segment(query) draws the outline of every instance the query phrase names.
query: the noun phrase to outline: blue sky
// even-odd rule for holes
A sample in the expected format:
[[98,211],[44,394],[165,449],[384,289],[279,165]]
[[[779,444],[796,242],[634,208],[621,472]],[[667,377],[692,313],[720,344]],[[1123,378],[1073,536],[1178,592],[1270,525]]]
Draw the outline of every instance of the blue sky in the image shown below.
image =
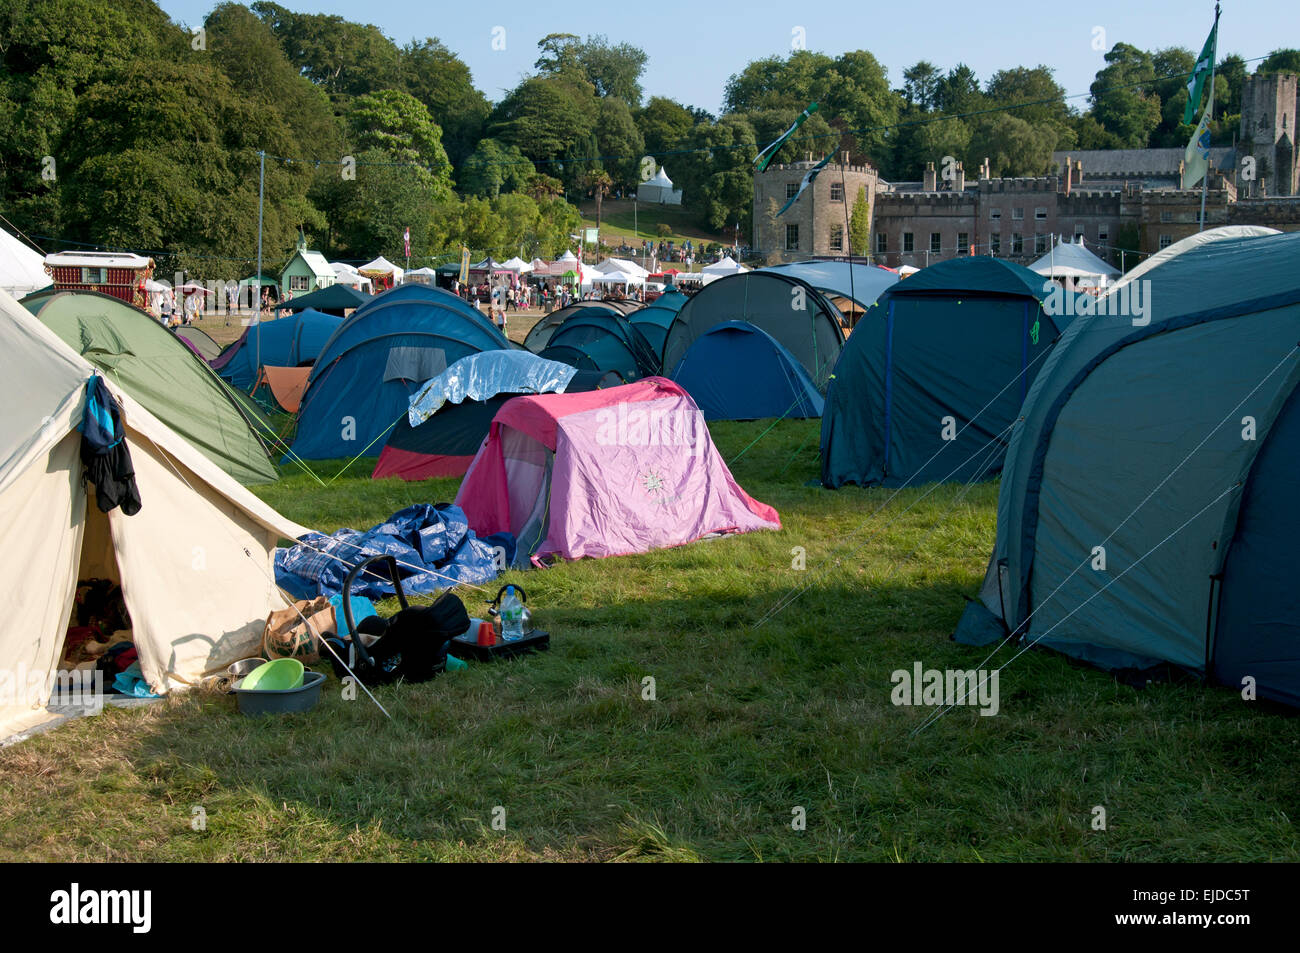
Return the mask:
[[[728,77],[756,58],[789,53],[796,29],[802,28],[807,48],[835,55],[850,49],[868,49],[886,66],[892,87],[900,87],[902,70],[924,58],[945,69],[964,61],[984,81],[1000,67],[1050,65],[1069,94],[1086,93],[1109,47],[1120,40],[1148,50],[1180,45],[1199,52],[1213,19],[1213,4],[1199,0],[1096,0],[1090,3],[996,0],[979,3],[875,3],[859,0],[822,6],[764,0],[692,3],[647,2],[588,4],[499,0],[489,3],[431,3],[427,0],[311,0],[279,0],[282,6],[299,11],[338,14],[350,20],[373,23],[399,43],[435,35],[469,65],[476,85],[494,102],[533,68],[537,41],[547,33],[604,34],[613,42],[628,42],[645,49],[649,58],[642,84],[648,95],[663,95],[717,113]],[[1290,0],[1225,0],[1218,52],[1259,58],[1280,46],[1300,47],[1300,4]],[[212,0],[161,0],[160,5],[175,21],[196,26],[215,4]],[[492,49],[493,30],[504,27],[505,50]],[[823,19],[817,9],[835,10],[834,17]],[[923,26],[916,13],[927,12]]]

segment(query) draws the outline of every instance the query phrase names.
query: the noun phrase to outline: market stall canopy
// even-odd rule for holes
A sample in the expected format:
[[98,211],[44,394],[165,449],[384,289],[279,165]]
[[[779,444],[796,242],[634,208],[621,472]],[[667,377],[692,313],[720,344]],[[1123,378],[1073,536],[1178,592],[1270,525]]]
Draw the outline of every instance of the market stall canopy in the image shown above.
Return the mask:
[[395,265],[382,256],[358,268],[358,270],[362,275],[391,275],[394,281],[400,280],[404,273],[403,269]]
[[503,263],[500,267],[507,270],[514,271],[521,274],[529,272],[533,270],[533,266],[529,263],[516,256]]
[[369,290],[373,290],[373,283],[370,279],[362,275],[356,267],[344,262],[334,262],[329,264],[335,273],[337,282]]
[[347,285],[337,284],[276,304],[275,310],[301,311],[310,308],[326,313],[341,315],[348,310],[358,308],[373,298]]

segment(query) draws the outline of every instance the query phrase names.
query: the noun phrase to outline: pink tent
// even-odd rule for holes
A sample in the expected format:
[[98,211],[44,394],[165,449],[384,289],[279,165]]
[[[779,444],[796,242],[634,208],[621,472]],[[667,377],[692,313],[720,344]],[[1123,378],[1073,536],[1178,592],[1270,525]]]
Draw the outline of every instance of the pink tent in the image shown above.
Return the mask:
[[505,403],[494,417],[488,436],[469,469],[456,498],[480,538],[505,530],[515,535],[519,546],[517,564],[555,554],[568,558],[613,556],[684,544],[709,535],[781,528],[776,510],[751,498],[738,486],[712,442],[703,417],[685,390],[665,378],[651,377],[626,385],[587,392],[520,396]]

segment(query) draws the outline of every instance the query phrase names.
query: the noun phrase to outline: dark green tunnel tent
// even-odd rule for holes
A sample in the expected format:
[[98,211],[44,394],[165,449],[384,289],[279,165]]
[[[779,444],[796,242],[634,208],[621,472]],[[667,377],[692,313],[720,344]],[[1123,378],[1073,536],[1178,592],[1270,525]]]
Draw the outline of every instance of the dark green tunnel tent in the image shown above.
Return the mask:
[[899,486],[916,482],[983,480],[999,472],[1012,423],[1030,386],[1070,315],[1047,313],[1075,309],[1055,306],[1065,292],[1050,295],[1051,282],[1018,265],[990,257],[964,257],[938,263],[888,287],[858,323],[842,353],[828,392],[821,434],[822,484],[833,489],[845,484]]
[[526,348],[536,354],[540,352],[549,345],[551,337],[565,320],[571,316],[584,313],[622,316],[621,311],[607,303],[595,301],[578,301],[563,308],[559,308],[546,314],[535,323],[525,338],[524,344]]
[[820,391],[824,390],[844,345],[841,315],[821,293],[800,279],[772,272],[752,271],[714,280],[693,296],[682,306],[666,335],[662,358],[663,374],[671,377],[693,343],[718,325],[730,321],[746,322],[766,332],[800,362]]
[[999,498],[997,538],[979,601],[969,604],[955,637],[976,644],[1016,636],[1111,669],[1147,669],[1165,662],[1240,689],[1248,677],[1260,696],[1300,706],[1300,588],[1294,580],[1300,519],[1300,233],[1260,235],[1257,230],[1230,227],[1193,235],[1160,254],[1154,268],[1122,278],[1102,300],[1116,303],[1106,314],[1077,318],[1051,353],[1028,396],[1006,457]]
[[674,308],[651,305],[640,309],[628,316],[629,323],[640,332],[657,355],[661,358],[668,330],[678,314]]
[[92,292],[55,291],[28,296],[22,303],[41,322],[155,416],[238,481],[247,485],[274,482],[278,476],[250,419],[229,388],[190,347],[151,316],[115,298]]
[[548,343],[539,356],[569,364],[582,370],[618,373],[626,382],[659,373],[659,356],[641,333],[622,316],[592,309],[572,313],[550,336]]

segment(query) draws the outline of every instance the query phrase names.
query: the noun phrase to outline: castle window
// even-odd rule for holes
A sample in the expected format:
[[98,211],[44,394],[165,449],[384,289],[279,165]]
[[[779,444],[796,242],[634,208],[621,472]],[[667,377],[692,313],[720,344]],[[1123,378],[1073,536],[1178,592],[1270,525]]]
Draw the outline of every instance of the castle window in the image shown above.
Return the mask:
[[844,202],[844,190],[843,183],[832,183],[830,187],[830,201],[835,202]]
[[942,249],[941,237],[941,233],[933,232],[930,235],[930,254],[940,254]]
[[965,255],[969,253],[970,249],[969,237],[968,233],[958,233],[957,240],[957,250],[959,255]]
[[1076,241],[1083,238],[1085,235],[1085,226],[1082,224],[1076,224],[1074,228],[1074,234]]
[[833,224],[830,229],[830,235],[829,242],[831,250],[842,251],[844,246],[843,235],[843,224]]
[[799,187],[799,183],[790,182],[785,184],[785,196],[787,200],[792,199],[798,194]]
[[1013,233],[1011,243],[1011,254],[1017,256],[1023,254],[1024,247],[1023,236],[1019,233]]
[[785,246],[787,251],[797,251],[799,248],[799,226],[796,224],[786,224],[786,239]]
[[1168,248],[1172,243],[1172,236],[1168,234],[1161,234],[1159,237],[1159,249],[1162,250]]
[[1001,250],[1001,240],[1000,233],[994,231],[990,236],[990,254],[993,256],[997,256]]
[[1102,242],[1108,241],[1109,236],[1108,225],[1104,224],[1100,224],[1098,227],[1098,240]]
[[992,208],[990,211],[990,219],[994,221],[999,221],[1002,216],[1000,208]]
[[1034,244],[1035,254],[1045,254],[1047,251],[1047,235],[1035,235]]
[[1020,221],[1024,219],[1024,209],[1020,207],[1015,207],[1011,209],[1012,213],[1011,217],[1013,221]]
[[1035,219],[1038,221],[1045,221],[1047,218],[1047,209],[1044,207],[1037,207],[1035,210]]
[[882,255],[886,254],[888,250],[888,240],[887,233],[882,232],[878,232],[876,236],[876,253]]
[[1173,211],[1163,210],[1160,213],[1160,223],[1171,223],[1173,220]]
[[910,253],[914,251],[914,236],[912,232],[903,232],[903,252]]

